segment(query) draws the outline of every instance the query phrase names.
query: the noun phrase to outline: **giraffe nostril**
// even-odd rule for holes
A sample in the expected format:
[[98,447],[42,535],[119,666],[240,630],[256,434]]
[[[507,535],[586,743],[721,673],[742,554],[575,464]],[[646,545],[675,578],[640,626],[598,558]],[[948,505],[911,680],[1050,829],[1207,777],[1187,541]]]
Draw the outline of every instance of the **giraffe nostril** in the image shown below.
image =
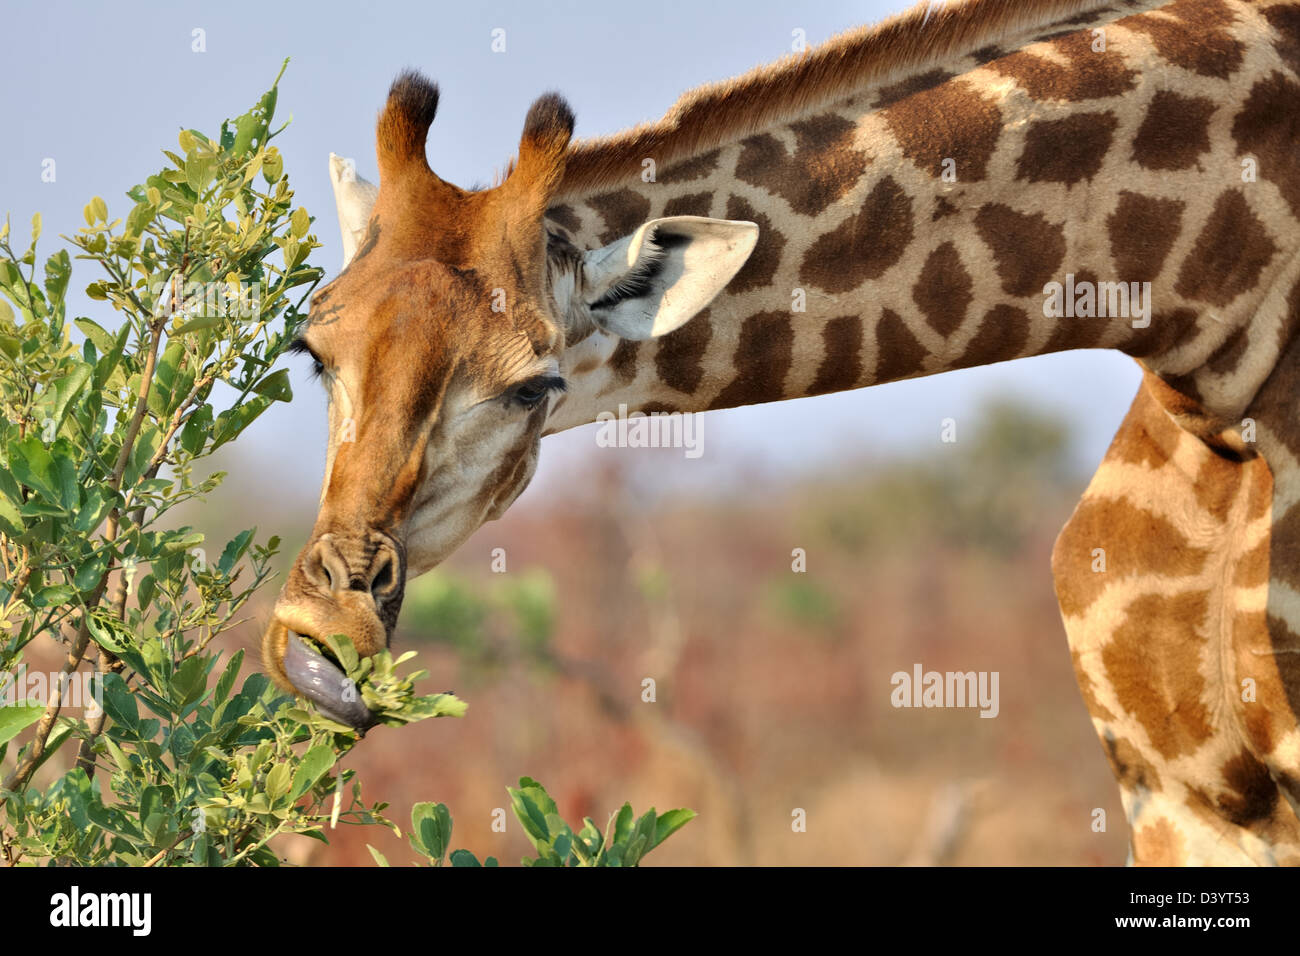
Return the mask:
[[[319,589],[335,595],[345,591],[358,592],[371,595],[377,603],[389,600],[401,591],[401,553],[394,546],[386,542],[379,542],[367,563],[365,555],[354,554],[351,561],[346,558],[337,541],[330,537],[321,538],[310,550],[302,565],[302,574]],[[360,552],[360,546],[352,549]]]
[[377,595],[384,595],[391,591],[394,581],[394,562],[391,556],[386,556],[370,584],[370,591]]

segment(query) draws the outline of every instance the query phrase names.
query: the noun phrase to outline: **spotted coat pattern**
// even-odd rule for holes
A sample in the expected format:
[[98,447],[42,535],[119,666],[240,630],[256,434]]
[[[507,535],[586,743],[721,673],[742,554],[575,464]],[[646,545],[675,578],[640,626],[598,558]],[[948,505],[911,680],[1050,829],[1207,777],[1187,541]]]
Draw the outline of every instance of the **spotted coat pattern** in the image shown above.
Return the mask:
[[[1298,863],[1300,852],[1300,418],[1294,410],[1300,374],[1300,4],[1211,0],[1104,4],[942,62],[922,63],[775,125],[736,136],[658,170],[653,183],[636,176],[559,196],[547,215],[551,232],[584,249],[607,243],[657,216],[687,214],[751,220],[760,226],[759,244],[741,273],[701,316],[657,342],[620,342],[597,334],[569,344],[564,360],[571,391],[550,413],[548,433],[590,421],[600,409],[701,410],[800,397],[1074,348],[1116,348],[1138,359],[1146,374],[1135,403],[1052,554],[1057,591],[1081,690],[1121,787],[1136,863]],[[1055,318],[1044,315],[1044,285],[1071,275],[1079,282],[1150,282],[1152,315],[1146,328],[1118,318]]]

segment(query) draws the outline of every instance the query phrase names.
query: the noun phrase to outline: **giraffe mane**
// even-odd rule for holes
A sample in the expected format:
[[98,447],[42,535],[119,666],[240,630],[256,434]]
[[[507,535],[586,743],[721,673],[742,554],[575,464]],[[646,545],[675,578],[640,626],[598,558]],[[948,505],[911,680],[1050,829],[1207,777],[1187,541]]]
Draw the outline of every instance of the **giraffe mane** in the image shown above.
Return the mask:
[[642,159],[652,157],[659,166],[689,158],[846,96],[872,84],[880,84],[925,67],[944,63],[1032,28],[1109,5],[1115,0],[951,0],[945,6],[922,2],[877,24],[845,31],[806,53],[792,54],[727,80],[703,85],[684,93],[662,118],[611,135],[575,141],[568,151],[565,172],[555,199],[574,198],[625,181],[629,174],[640,174]]

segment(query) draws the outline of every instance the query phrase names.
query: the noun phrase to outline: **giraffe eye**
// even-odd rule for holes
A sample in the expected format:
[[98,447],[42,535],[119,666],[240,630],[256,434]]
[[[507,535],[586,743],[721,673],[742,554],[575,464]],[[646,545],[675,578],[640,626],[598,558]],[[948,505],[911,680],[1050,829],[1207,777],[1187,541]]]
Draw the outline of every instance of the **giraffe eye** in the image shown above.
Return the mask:
[[511,394],[512,401],[529,410],[540,405],[552,391],[562,391],[567,387],[563,379],[556,376],[545,376],[527,381],[516,387]]

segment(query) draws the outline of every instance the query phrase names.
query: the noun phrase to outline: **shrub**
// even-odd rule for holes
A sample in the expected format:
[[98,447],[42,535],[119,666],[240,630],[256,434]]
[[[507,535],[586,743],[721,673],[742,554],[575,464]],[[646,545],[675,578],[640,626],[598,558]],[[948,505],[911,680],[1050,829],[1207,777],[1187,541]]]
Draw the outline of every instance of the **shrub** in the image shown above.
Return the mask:
[[[239,611],[265,582],[280,540],[246,530],[211,554],[202,532],[163,520],[179,504],[203,500],[224,475],[197,476],[199,463],[246,430],[272,403],[292,399],[287,371],[275,363],[304,320],[303,303],[322,273],[306,261],[318,246],[307,210],[295,205],[272,129],[278,88],[274,84],[251,110],[223,124],[215,137],[183,129],[165,167],[128,192],[131,208],[118,219],[98,196],[85,206],[85,226],[67,241],[101,273],[85,292],[119,314],[116,331],[85,317],[66,320],[71,258],[64,249],[49,257],[37,278],[38,215],[26,251],[14,253],[7,220],[0,234],[0,771],[0,853],[7,864],[275,865],[269,840],[296,832],[321,840],[338,824],[396,826],[361,799],[359,782],[337,760],[361,739],[355,730],[321,717],[255,674],[239,682],[243,651],[221,660],[213,641],[238,623]],[[463,713],[466,705],[447,694],[418,696],[412,684],[423,672],[403,675],[387,651],[364,661],[341,635],[329,641],[370,707],[388,725]],[[29,701],[24,650],[39,638],[64,644],[66,659],[41,700]],[[615,841],[625,863],[649,849],[657,830],[641,820],[631,838],[616,826]],[[79,717],[68,713],[69,694],[87,668],[93,669],[92,702]],[[51,760],[60,770],[43,789],[32,780]],[[414,831],[424,841],[426,809]]]

